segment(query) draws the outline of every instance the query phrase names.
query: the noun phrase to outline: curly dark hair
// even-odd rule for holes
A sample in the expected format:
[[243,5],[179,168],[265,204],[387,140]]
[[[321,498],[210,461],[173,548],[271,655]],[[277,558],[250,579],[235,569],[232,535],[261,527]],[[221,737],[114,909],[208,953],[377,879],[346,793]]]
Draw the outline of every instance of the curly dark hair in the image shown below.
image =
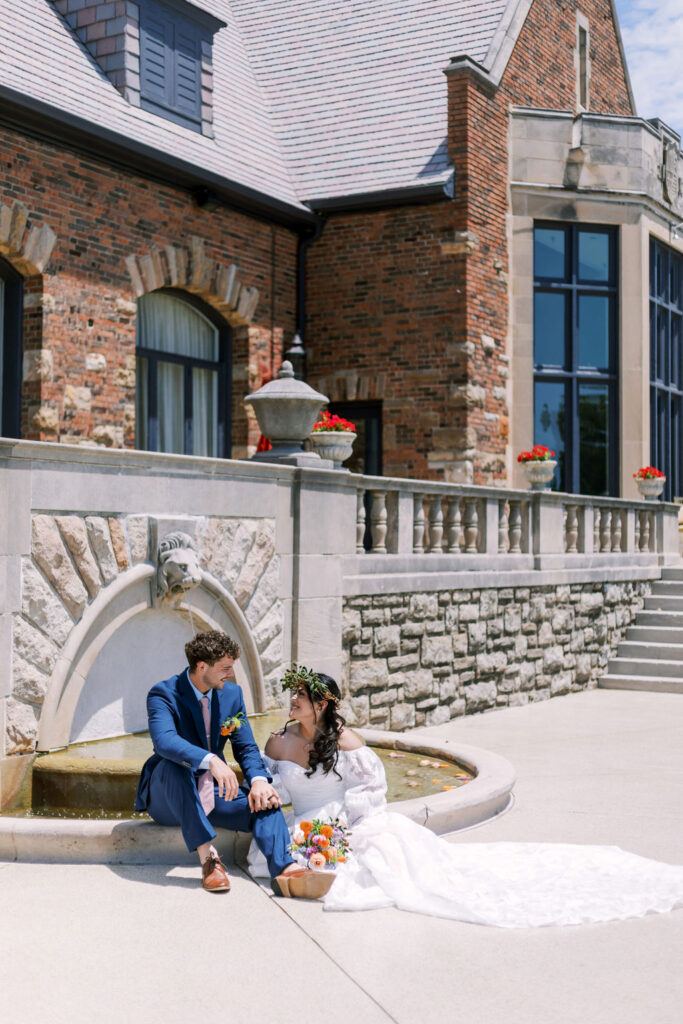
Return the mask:
[[194,670],[199,662],[204,662],[211,666],[225,656],[231,657],[234,661],[240,657],[241,651],[239,644],[225,633],[215,630],[198,633],[184,647],[190,670]]
[[[340,778],[342,777],[336,768],[339,752],[339,736],[345,724],[344,718],[339,714],[338,705],[341,695],[338,685],[333,678],[323,673],[315,673],[325,688],[337,700],[328,700],[316,721],[317,732],[312,749],[309,754],[308,769],[305,774],[310,777],[315,771],[318,765],[322,766],[325,775],[332,770]],[[316,702],[320,702],[320,696],[312,694],[310,689],[306,687],[309,698],[315,710]]]

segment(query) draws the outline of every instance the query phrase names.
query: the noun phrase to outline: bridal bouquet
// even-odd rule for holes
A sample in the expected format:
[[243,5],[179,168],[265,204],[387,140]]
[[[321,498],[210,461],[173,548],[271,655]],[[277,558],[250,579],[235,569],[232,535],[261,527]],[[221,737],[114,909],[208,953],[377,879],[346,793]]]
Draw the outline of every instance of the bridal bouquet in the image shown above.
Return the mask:
[[290,848],[293,855],[298,862],[314,870],[335,870],[338,864],[345,862],[350,849],[347,828],[338,818],[328,822],[317,819],[311,821],[301,821],[293,833]]

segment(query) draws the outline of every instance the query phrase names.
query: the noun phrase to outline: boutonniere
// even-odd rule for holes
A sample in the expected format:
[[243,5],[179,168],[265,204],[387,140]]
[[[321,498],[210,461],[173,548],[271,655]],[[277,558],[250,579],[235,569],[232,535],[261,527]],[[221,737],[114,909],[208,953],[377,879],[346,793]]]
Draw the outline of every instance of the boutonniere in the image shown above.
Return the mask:
[[240,712],[233,716],[226,718],[221,724],[220,732],[222,736],[230,736],[234,731],[239,730],[246,719],[243,712]]

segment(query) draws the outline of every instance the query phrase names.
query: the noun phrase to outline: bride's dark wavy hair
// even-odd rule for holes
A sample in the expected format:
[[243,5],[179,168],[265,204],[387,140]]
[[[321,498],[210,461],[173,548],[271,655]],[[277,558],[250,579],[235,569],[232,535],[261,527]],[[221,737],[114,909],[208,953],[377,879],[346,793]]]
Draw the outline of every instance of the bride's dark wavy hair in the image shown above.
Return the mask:
[[[315,673],[325,688],[336,700],[328,700],[325,706],[316,721],[317,733],[313,746],[309,754],[308,769],[305,774],[310,777],[320,764],[325,775],[332,770],[340,778],[342,777],[336,768],[339,752],[339,736],[345,724],[345,720],[338,711],[338,703],[341,698],[339,687],[333,678],[323,673]],[[320,696],[313,694],[307,686],[307,694],[315,710],[316,701],[321,700]]]

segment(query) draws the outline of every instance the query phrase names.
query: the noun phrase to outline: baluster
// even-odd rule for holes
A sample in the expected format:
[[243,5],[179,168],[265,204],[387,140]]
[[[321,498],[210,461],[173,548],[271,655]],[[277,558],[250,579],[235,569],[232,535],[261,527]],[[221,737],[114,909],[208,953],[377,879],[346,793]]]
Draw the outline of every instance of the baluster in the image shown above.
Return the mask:
[[646,552],[649,551],[650,543],[650,514],[648,510],[642,509],[639,514],[640,522],[640,551]]
[[464,527],[465,549],[465,553],[478,553],[478,518],[477,498],[465,498],[465,523]]
[[461,522],[460,501],[460,496],[452,496],[448,500],[446,523],[447,551],[450,553],[460,553]]
[[648,551],[656,551],[656,544],[655,515],[654,511],[648,511],[649,528],[649,542]]
[[597,506],[593,506],[593,552],[600,552],[600,525],[601,511]]
[[567,511],[566,532],[566,549],[567,553],[577,553],[578,527],[578,510],[576,505],[568,505],[566,511]]
[[372,490],[372,496],[371,519],[372,549],[373,553],[386,553],[387,516],[386,499],[386,492],[381,490]]
[[415,493],[414,498],[413,538],[413,553],[423,554],[424,549],[425,517],[424,515],[423,496]]
[[615,509],[612,516],[612,523],[611,552],[621,552],[622,525],[622,518],[620,509]]
[[611,511],[608,507],[601,510],[600,525],[600,551],[605,552],[610,550],[611,538]]
[[634,517],[634,551],[637,552],[640,550],[640,513],[636,509]]
[[365,499],[365,492],[360,489],[357,493],[356,535],[356,553],[365,553],[364,542],[364,538],[366,526]]
[[500,500],[498,503],[498,553],[507,553],[508,539],[507,500]]
[[428,550],[432,553],[442,553],[443,527],[443,520],[442,499],[440,495],[436,495],[430,499],[429,518],[429,539],[430,545]]
[[513,554],[522,553],[521,545],[522,531],[522,521],[521,500],[511,500],[509,504],[509,553]]

